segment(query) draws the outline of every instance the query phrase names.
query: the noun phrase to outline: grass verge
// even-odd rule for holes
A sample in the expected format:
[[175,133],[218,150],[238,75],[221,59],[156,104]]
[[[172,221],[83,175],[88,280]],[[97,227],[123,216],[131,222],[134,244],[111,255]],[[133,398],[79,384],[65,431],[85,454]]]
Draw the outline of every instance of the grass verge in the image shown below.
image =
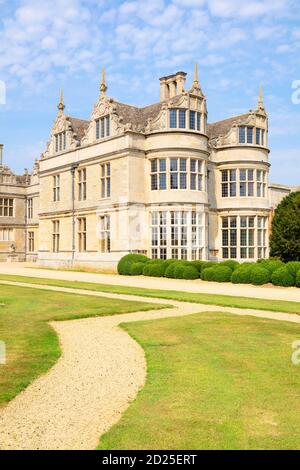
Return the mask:
[[69,320],[97,316],[103,316],[155,309],[166,307],[161,305],[140,302],[71,294],[11,286],[0,285],[0,340],[5,342],[7,353],[6,365],[0,365],[0,408],[15,396],[41,374],[46,372],[58,359],[61,353],[57,335],[47,322],[52,321]]
[[300,377],[299,370],[291,363],[292,343],[299,335],[299,325],[251,317],[241,317],[228,314],[210,312],[184,317],[134,323],[127,323],[121,326],[145,349],[148,366],[148,375],[146,385],[116,425],[100,439],[99,450],[130,449],[300,449],[300,404],[299,399]]
[[152,298],[157,298],[196,303],[237,308],[241,308],[263,310],[296,314],[300,314],[300,302],[251,298],[249,297],[233,296],[210,294],[195,293],[175,291],[143,288],[91,283],[84,282],[59,280],[21,276],[7,275],[0,275],[0,280],[4,280],[52,286],[65,287],[94,291],[121,294],[142,296]]

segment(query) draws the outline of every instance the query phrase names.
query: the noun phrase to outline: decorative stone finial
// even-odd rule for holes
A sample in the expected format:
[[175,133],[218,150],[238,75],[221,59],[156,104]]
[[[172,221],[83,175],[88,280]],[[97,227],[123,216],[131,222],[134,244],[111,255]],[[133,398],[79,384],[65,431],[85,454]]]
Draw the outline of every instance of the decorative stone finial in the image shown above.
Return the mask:
[[63,91],[61,88],[60,95],[58,106],[58,110],[61,112],[63,112],[65,108],[65,106],[63,100]]
[[193,79],[194,84],[199,84],[198,71],[198,65],[196,62],[194,65],[194,81]]
[[105,81],[105,71],[103,66],[102,71],[101,83],[100,88],[101,96],[105,96],[106,90],[107,92],[107,87]]

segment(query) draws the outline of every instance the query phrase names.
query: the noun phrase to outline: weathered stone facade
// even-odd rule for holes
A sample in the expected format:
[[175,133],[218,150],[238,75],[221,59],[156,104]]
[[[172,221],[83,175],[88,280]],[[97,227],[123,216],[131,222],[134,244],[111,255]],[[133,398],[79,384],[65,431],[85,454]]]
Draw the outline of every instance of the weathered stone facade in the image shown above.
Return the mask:
[[107,89],[103,72],[99,98],[88,121],[66,116],[62,93],[59,101],[58,112],[46,150],[35,164],[32,175],[15,176],[6,167],[0,166],[0,198],[13,198],[13,216],[0,218],[0,227],[13,228],[13,241],[0,241],[1,258],[37,259],[39,264],[59,266],[83,265],[99,267],[114,267],[121,256],[130,252],[144,253],[155,258],[176,257],[186,259],[225,259],[251,260],[268,256],[268,239],[272,199],[268,183],[269,166],[268,121],[261,90],[256,108],[245,114],[211,124],[207,123],[206,99],[199,84],[197,66],[191,88],[185,89],[186,74],[182,72],[160,79],[161,102],[142,108],[121,104],[106,95]]

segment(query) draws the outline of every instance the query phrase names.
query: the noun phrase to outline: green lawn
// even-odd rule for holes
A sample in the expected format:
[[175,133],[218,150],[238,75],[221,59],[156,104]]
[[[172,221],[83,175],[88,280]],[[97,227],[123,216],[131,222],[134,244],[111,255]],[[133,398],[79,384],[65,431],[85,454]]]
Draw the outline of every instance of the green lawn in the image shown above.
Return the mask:
[[247,308],[280,312],[300,314],[300,302],[251,298],[246,297],[223,295],[194,293],[154,289],[111,285],[72,281],[46,279],[31,277],[7,275],[0,275],[0,280],[16,281],[42,285],[46,285],[90,290],[93,291],[132,295],[137,295],[152,298],[157,298],[205,304],[239,308]]
[[[7,365],[0,365],[0,407],[6,403],[14,397],[38,376],[45,372],[56,362],[60,355],[60,349],[58,339],[54,331],[47,322],[51,320],[67,320],[79,318],[126,313],[153,309],[153,304],[139,302],[70,294],[43,290],[0,285],[0,339],[6,343],[7,353]],[[159,305],[155,305],[155,309],[163,307]]]
[[291,364],[292,342],[300,337],[299,325],[251,317],[242,317],[220,313],[206,313],[192,316],[126,324],[122,327],[137,340],[145,350],[148,364],[148,375],[146,385],[121,419],[101,440],[99,449],[251,449],[300,449],[300,368]]

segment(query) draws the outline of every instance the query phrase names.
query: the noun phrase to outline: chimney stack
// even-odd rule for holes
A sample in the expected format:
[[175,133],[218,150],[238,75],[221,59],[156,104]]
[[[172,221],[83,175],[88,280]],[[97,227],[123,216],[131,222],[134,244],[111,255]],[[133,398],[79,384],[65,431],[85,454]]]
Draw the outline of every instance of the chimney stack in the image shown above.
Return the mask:
[[186,77],[187,74],[184,72],[177,72],[176,74],[160,78],[160,100],[163,101],[170,99],[177,95],[184,93],[184,89]]

